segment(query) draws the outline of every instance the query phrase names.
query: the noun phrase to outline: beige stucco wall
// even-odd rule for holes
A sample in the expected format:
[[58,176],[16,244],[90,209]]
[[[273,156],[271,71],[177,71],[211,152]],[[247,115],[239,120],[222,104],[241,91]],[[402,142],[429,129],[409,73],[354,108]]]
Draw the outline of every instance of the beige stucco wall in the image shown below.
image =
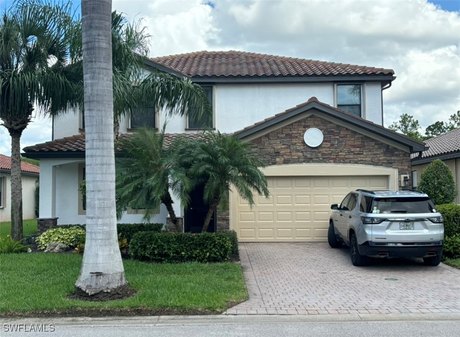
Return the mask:
[[[25,174],[22,178],[23,191],[23,219],[31,219],[35,218],[35,194],[36,184],[39,179],[35,176],[25,176]],[[6,177],[4,189],[5,193],[4,200],[4,207],[0,208],[0,222],[9,221],[11,220],[11,181],[10,176],[5,174],[1,174],[1,176]]]
[[[460,204],[460,158],[455,158],[457,159],[453,159],[444,161],[444,162],[449,168],[453,176],[455,184],[456,184],[457,194],[455,201],[455,202]],[[421,165],[413,165],[412,168],[413,175],[415,171],[415,178],[414,180],[417,182],[417,187],[420,182],[422,173],[423,173],[426,168],[429,164],[425,164]]]

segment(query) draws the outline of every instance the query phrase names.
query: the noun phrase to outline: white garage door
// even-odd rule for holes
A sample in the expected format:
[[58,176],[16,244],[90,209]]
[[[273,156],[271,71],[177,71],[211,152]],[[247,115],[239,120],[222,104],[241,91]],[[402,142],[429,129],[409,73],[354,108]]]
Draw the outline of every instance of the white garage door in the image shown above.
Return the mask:
[[234,209],[231,215],[231,226],[237,233],[240,241],[280,242],[285,241],[325,241],[327,237],[327,230],[331,204],[340,202],[347,193],[355,188],[376,189],[388,189],[388,176],[336,176],[306,177],[302,176],[290,177],[267,177],[271,197],[256,196],[255,200],[256,204],[251,208],[248,203],[238,195],[233,195]]

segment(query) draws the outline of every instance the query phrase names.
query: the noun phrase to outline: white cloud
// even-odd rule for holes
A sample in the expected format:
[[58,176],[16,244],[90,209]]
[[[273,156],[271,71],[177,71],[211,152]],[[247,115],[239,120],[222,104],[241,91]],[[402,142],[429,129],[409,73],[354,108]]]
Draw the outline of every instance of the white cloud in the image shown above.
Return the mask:
[[[394,121],[403,113],[413,114],[424,127],[438,120],[445,120],[460,108],[460,12],[446,12],[423,0],[393,0],[379,1],[357,0],[190,0],[113,0],[113,8],[127,14],[130,20],[143,18],[143,23],[151,36],[150,52],[152,56],[157,56],[201,50],[224,50],[233,49],[364,65],[394,68],[397,77],[392,86],[384,92],[385,121],[387,125]],[[50,140],[50,122],[41,121],[30,124],[24,139],[33,143]],[[9,147],[9,136],[3,129],[0,133],[0,152]]]

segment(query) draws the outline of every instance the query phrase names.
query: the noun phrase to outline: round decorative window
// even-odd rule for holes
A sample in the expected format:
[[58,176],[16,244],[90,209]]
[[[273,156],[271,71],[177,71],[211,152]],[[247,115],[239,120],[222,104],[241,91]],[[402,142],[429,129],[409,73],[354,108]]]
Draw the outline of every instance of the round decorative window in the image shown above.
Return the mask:
[[323,135],[322,131],[317,128],[310,128],[305,131],[304,136],[304,141],[306,145],[310,147],[315,148],[321,145],[324,139],[324,135]]

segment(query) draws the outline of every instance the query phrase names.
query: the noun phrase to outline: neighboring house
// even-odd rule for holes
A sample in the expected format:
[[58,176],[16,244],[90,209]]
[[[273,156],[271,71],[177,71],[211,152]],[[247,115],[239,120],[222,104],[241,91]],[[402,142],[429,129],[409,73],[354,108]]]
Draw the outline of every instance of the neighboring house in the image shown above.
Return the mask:
[[412,171],[413,187],[417,187],[420,181],[421,176],[427,165],[431,163],[433,160],[438,159],[442,160],[449,168],[453,176],[457,191],[455,202],[460,204],[460,129],[455,129],[445,134],[426,140],[425,143],[428,149],[418,154],[412,154]]
[[[386,189],[410,188],[407,184],[411,169],[410,154],[425,150],[424,145],[383,127],[383,104],[382,91],[389,87],[394,78],[394,70],[234,51],[222,52],[199,52],[154,58],[151,65],[183,74],[204,87],[213,108],[212,122],[206,125],[187,116],[166,117],[166,112],[150,108],[151,114],[133,115],[121,122],[120,132],[128,134],[139,126],[161,127],[166,120],[168,137],[183,133],[192,136],[203,129],[210,128],[226,133],[233,133],[254,146],[267,165],[263,170],[268,178],[271,195],[268,199],[258,197],[253,208],[231,191],[228,224],[219,214],[218,227],[229,227],[236,230],[241,241],[324,241],[326,237],[330,204],[340,202],[347,192],[352,188]],[[59,217],[59,224],[85,223],[84,211],[79,186],[84,178],[84,134],[79,113],[68,113],[54,119],[54,141],[25,148],[28,157],[41,159],[40,217]],[[177,214],[184,219],[185,231],[194,230],[194,224],[201,223],[200,215],[201,190],[193,192],[192,204],[185,210],[176,199],[174,206]],[[143,215],[126,213],[119,222],[141,222]],[[164,223],[168,217],[164,206],[150,221]]]
[[[38,184],[39,172],[39,167],[26,162],[21,162],[22,176],[23,207],[23,219],[32,219],[36,217],[35,210],[36,203],[35,192]],[[0,154],[0,222],[11,221],[11,177],[10,179],[11,171],[11,158]]]

